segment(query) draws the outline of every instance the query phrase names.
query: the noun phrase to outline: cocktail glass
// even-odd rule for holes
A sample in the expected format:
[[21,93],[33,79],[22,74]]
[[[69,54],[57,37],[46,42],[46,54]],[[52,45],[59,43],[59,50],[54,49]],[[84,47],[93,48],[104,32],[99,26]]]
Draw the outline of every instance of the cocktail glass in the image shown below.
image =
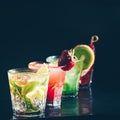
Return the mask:
[[[48,66],[50,73],[49,81],[48,85],[47,100],[47,106],[49,106],[60,107],[61,105],[61,100],[63,85],[65,80],[65,76],[66,72],[61,69],[61,67],[59,67],[55,64],[48,64]],[[34,70],[36,71],[41,67],[41,63],[38,61],[33,61],[35,62],[30,62],[28,65],[29,68]]]
[[[93,73],[94,67],[94,63],[93,61],[93,65],[88,69],[84,71],[83,69],[83,72],[80,77],[80,89],[86,88],[89,89],[90,85],[91,87]],[[92,50],[94,53],[94,57],[96,57],[96,48],[94,44],[96,42],[100,39],[99,38],[97,35],[93,35],[91,38],[89,46]],[[94,59],[94,61],[95,61],[95,60]]]
[[82,66],[83,62],[84,61],[80,60],[76,62],[75,65],[71,70],[67,71],[66,72],[65,82],[64,82],[62,94],[63,97],[74,97],[78,95],[79,87],[79,81],[82,69]]
[[61,105],[61,98],[62,94],[63,86],[65,79],[65,71],[64,71],[59,67],[53,67],[51,66],[49,67],[50,71],[50,75],[48,87],[47,101],[47,105],[50,106],[56,106],[56,107]]
[[16,69],[12,69],[8,70],[8,75],[10,90],[12,105],[13,112],[13,116],[16,118],[40,117],[44,117],[44,115],[46,104],[46,100],[48,87],[49,73],[50,72],[43,72],[39,74],[36,73],[29,69],[25,68],[14,68]]

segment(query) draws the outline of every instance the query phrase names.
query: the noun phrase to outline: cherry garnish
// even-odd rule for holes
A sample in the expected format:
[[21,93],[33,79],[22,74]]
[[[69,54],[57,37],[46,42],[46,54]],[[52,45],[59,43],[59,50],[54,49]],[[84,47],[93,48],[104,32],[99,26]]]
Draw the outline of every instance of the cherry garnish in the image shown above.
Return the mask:
[[75,62],[72,56],[69,55],[68,50],[63,50],[60,57],[59,58],[58,62],[58,66],[62,66],[61,69],[63,69],[65,71],[70,70],[75,64]]

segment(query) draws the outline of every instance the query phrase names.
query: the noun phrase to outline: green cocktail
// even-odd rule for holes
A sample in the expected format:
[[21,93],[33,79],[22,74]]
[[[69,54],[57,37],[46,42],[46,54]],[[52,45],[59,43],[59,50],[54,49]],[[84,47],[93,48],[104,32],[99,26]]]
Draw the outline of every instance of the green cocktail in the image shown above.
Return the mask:
[[32,71],[28,69],[19,68],[15,69],[12,69],[8,71],[8,76],[10,88],[11,98],[13,111],[13,115],[16,117],[36,117],[44,115],[45,108],[46,104],[46,100],[48,85],[49,76],[49,72],[47,71],[46,70],[45,66],[43,65],[42,69],[37,73]]
[[72,68],[72,70],[66,72],[66,76],[63,88],[63,90],[62,94],[65,96],[76,96],[79,88],[79,81],[80,73],[77,69],[76,71],[76,68]]
[[74,96],[78,95],[79,87],[79,79],[81,74],[83,63],[84,58],[82,56],[81,59],[76,62],[73,68],[68,71],[66,71],[66,75],[64,84],[62,93],[63,95],[63,97],[76,97]]

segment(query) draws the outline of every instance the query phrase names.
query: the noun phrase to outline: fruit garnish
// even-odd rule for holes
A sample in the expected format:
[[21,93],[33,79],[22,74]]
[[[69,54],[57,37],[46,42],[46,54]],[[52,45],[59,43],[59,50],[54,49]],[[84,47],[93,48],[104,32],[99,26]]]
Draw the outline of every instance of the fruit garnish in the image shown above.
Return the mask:
[[81,59],[81,55],[83,57],[84,56],[83,66],[81,67],[83,67],[82,70],[83,68],[81,75],[82,76],[86,74],[94,63],[95,59],[95,55],[93,51],[88,45],[82,44],[80,45],[76,45],[73,49],[74,56],[76,56],[79,61]]
[[49,72],[48,65],[49,64],[43,63],[43,64],[37,61],[33,62],[31,62],[28,64],[28,68],[36,72],[36,74],[45,73]]
[[58,62],[58,66],[62,66],[61,69],[63,69],[65,71],[70,70],[75,64],[76,59],[75,58],[73,55],[72,50],[67,51],[69,50],[63,50],[60,57],[59,58]]
[[38,74],[43,73],[47,73],[49,71],[48,68],[48,67],[45,63],[41,64],[39,62],[39,66],[40,64],[41,66],[36,73]]
[[42,64],[41,64],[37,61],[33,61],[35,62],[31,62],[28,64],[28,68],[35,71],[36,72],[41,68]]
[[34,89],[34,91],[32,91],[28,93],[27,93],[26,97],[30,99],[32,103],[33,102],[34,104],[35,99],[38,99],[40,101],[41,99],[42,101],[45,95],[44,94],[44,90],[41,88],[37,88],[39,89]]
[[23,87],[22,91],[22,95],[25,95],[30,92],[33,91],[33,88],[34,90],[39,83],[39,81],[32,81],[28,83]]

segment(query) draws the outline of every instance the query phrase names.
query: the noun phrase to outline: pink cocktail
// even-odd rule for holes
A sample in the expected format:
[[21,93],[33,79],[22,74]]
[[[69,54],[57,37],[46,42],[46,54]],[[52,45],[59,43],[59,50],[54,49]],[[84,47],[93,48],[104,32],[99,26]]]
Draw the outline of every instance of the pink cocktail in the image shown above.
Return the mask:
[[63,86],[65,78],[65,71],[64,71],[59,67],[54,67],[50,66],[49,68],[50,70],[50,74],[48,88],[47,101],[47,105],[50,106],[60,106],[61,104],[61,99]]

